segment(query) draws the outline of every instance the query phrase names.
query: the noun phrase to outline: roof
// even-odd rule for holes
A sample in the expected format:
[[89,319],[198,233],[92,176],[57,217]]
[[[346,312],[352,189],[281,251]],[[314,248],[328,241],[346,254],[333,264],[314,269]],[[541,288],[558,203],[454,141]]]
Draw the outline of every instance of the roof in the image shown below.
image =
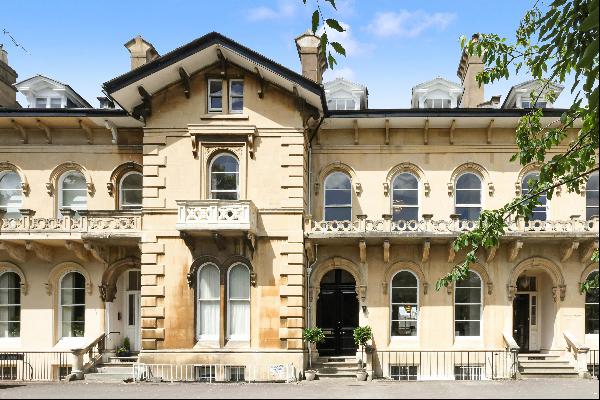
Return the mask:
[[366,86],[346,79],[342,77],[336,77],[334,80],[326,82],[323,84],[326,90],[327,89],[331,89],[339,86],[350,87],[355,90],[364,90],[362,91],[368,90]]
[[413,90],[417,89],[439,83],[443,84],[449,87],[453,87],[462,90],[462,85],[458,83],[453,82],[442,77],[437,77],[435,78],[430,80],[416,85],[412,88]]
[[27,84],[31,81],[44,80],[56,86],[61,86],[66,89],[66,90],[80,107],[91,108],[93,107],[69,85],[59,81],[40,74],[36,75],[19,82],[15,83],[14,86],[20,91],[19,87]]
[[186,71],[190,75],[199,70],[204,66],[212,64],[218,61],[217,52],[208,50],[213,47],[219,48],[230,62],[234,64],[248,67],[252,71],[256,68],[260,68],[261,75],[265,79],[276,83],[292,92],[295,86],[298,91],[299,95],[305,98],[309,104],[324,109],[325,101],[324,91],[321,85],[303,76],[217,32],[211,32],[195,40],[157,58],[150,62],[104,83],[103,88],[120,104],[126,109],[130,110],[141,102],[137,87],[143,85],[150,95],[157,92],[173,82],[180,80],[179,67],[184,67]]
[[[444,108],[430,109],[405,108],[403,109],[379,109],[357,110],[332,110],[327,113],[327,118],[353,118],[386,117],[482,117],[520,117],[530,112],[530,110],[522,109],[505,109],[483,108]],[[545,109],[542,115],[552,117],[560,117],[567,109]]]
[[[514,100],[515,92],[518,90],[537,85],[538,87],[546,84],[542,81],[537,79],[532,79],[513,86],[512,86],[507,95],[501,107],[501,108],[505,108]],[[550,82],[548,83],[549,88],[556,92],[558,97],[564,88],[564,86]]]

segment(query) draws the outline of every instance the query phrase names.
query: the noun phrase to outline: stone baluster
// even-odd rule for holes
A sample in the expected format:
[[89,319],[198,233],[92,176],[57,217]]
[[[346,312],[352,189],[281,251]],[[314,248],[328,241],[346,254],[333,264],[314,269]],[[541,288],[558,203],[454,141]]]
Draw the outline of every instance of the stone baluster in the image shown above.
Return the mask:
[[366,221],[367,215],[365,214],[360,214],[356,216],[359,222],[358,229],[361,232],[365,232],[366,230]]
[[450,214],[450,218],[452,221],[452,231],[456,231],[455,232],[460,230],[460,225],[459,227],[460,222],[459,217],[460,219],[460,214]]
[[424,220],[424,231],[427,232],[431,232],[433,231],[432,222],[433,214],[422,214],[422,216]]
[[392,230],[392,222],[391,224],[392,219],[392,215],[390,214],[382,214],[382,217],[384,221],[383,226],[383,231],[386,232],[391,232]]
[[22,228],[27,230],[31,229],[32,223],[32,219],[36,212],[37,211],[35,211],[31,209],[20,209],[19,211],[23,219],[23,221]]
[[62,228],[66,230],[71,230],[72,226],[72,219],[73,219],[75,215],[75,211],[70,208],[60,208],[60,212],[63,217],[62,220]]

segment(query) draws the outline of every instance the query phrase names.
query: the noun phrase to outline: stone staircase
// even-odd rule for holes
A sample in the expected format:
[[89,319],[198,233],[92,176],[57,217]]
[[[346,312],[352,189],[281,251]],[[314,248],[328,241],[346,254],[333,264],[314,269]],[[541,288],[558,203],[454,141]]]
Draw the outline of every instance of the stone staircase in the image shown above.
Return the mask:
[[540,378],[578,378],[579,375],[575,368],[565,359],[558,355],[534,353],[532,354],[519,354],[518,358],[519,362],[519,371],[523,379]]
[[122,382],[133,378],[133,364],[137,362],[139,356],[135,355],[128,357],[108,357],[108,362],[99,364],[93,369],[87,372],[84,377],[85,381],[96,382]]
[[333,356],[329,357],[318,357],[316,361],[313,365],[313,369],[317,370],[317,375],[318,379],[341,378],[356,378],[356,372],[358,368],[358,363],[355,356]]

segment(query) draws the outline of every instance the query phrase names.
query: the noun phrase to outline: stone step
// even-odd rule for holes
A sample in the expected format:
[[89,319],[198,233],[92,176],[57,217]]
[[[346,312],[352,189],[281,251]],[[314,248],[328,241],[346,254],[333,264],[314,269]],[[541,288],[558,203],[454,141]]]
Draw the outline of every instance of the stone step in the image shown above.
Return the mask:
[[561,356],[556,354],[537,353],[534,353],[530,354],[519,354],[518,357],[519,362],[520,361],[535,360],[556,360],[561,358]]
[[356,372],[354,371],[355,372],[341,373],[322,373],[318,372],[317,375],[318,379],[333,379],[346,378],[344,379],[352,378],[356,379]]
[[312,365],[319,367],[317,366],[326,367],[346,367],[350,366],[357,367],[359,363],[355,360],[351,361],[353,362],[333,362],[319,363],[315,363]]
[[345,373],[354,372],[357,370],[357,366],[347,366],[345,367],[320,367],[316,368],[317,372],[320,373]]
[[570,367],[563,367],[559,368],[532,368],[520,369],[521,375],[554,375],[558,374],[563,375],[573,375],[578,376],[577,372],[574,368]]
[[521,378],[524,379],[537,379],[558,378],[579,378],[579,376],[575,371],[574,373],[564,374],[562,373],[558,374],[536,373],[521,373]]
[[525,368],[562,368],[560,367],[572,368],[568,361],[564,361],[542,360],[537,361],[525,361],[519,362],[519,366]]
[[89,373],[84,376],[84,380],[91,382],[122,382],[128,380],[132,380],[134,374],[130,373],[128,374],[96,373]]
[[130,366],[122,366],[108,365],[104,364],[106,365],[100,365],[96,367],[96,372],[94,373],[101,374],[129,374],[129,375],[133,374],[133,368]]

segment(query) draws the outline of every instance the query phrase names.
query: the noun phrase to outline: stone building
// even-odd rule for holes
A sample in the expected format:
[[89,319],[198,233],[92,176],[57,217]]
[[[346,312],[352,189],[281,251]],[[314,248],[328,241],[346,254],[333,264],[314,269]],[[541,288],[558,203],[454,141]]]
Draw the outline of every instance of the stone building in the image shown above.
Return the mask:
[[[40,75],[14,85],[17,78],[0,81],[0,143],[0,207],[3,211],[0,241],[0,352],[66,351],[74,358],[63,367],[79,374],[91,365],[94,348],[111,355],[127,336],[140,364],[167,379],[218,379],[277,380],[297,376],[305,369],[308,356],[301,330],[318,325],[326,331],[326,341],[317,347],[324,374],[347,371],[326,362],[364,359],[371,375],[404,379],[484,379],[510,376],[516,367],[513,350],[560,364],[560,373],[582,374],[594,349],[598,349],[598,294],[580,294],[579,284],[599,268],[589,258],[598,245],[598,174],[593,175],[582,194],[562,192],[537,209],[528,221],[513,221],[499,246],[481,255],[469,278],[436,292],[434,283],[462,259],[452,248],[453,238],[473,227],[482,209],[498,207],[525,191],[537,165],[523,167],[509,161],[516,148],[514,134],[526,94],[540,87],[533,82],[513,88],[520,100],[500,106],[498,97],[487,102],[475,79],[482,62],[462,54],[458,72],[461,85],[439,78],[414,87],[410,108],[368,109],[366,87],[340,80],[322,86],[323,61],[318,38],[307,32],[296,39],[302,75],[220,34],[212,32],[161,56],[150,43],[138,36],[125,44],[131,56],[131,70],[103,84],[102,108],[93,108],[66,84]],[[372,352],[365,357],[352,342],[352,328],[365,324],[373,328]],[[30,107],[17,108],[14,87],[26,93]],[[563,110],[544,108],[543,123],[557,120]],[[62,86],[67,97],[52,102],[53,90]],[[3,57],[0,67],[12,71]],[[178,366],[166,372],[158,366]]]

